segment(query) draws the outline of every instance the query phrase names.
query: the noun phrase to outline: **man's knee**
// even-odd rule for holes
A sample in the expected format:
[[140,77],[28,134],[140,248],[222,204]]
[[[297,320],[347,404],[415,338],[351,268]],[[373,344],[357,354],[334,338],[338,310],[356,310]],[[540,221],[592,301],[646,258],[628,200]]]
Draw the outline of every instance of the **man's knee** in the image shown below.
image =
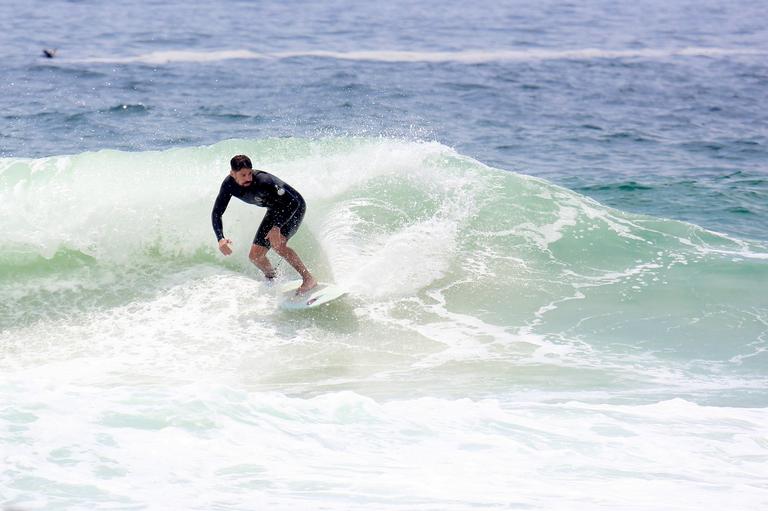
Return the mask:
[[269,249],[260,245],[253,244],[249,253],[249,259],[254,262],[258,261],[264,257]]

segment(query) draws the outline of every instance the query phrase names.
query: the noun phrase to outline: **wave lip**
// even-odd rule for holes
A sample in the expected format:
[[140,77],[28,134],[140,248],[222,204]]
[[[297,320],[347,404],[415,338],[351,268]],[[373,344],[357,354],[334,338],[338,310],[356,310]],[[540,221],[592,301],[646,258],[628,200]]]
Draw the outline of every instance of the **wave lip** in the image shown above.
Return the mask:
[[236,59],[245,60],[287,59],[304,57],[354,61],[387,62],[441,63],[450,62],[473,64],[477,63],[511,61],[587,60],[604,59],[646,59],[657,60],[678,57],[718,57],[767,55],[768,50],[760,48],[739,48],[687,47],[678,49],[660,48],[613,50],[593,48],[562,50],[508,50],[502,49],[446,51],[374,50],[348,51],[316,50],[308,50],[277,52],[258,52],[246,49],[234,50],[188,51],[183,50],[161,51],[123,57],[97,57],[67,61],[78,63],[99,63],[122,64],[140,63],[155,65],[190,62],[198,63],[217,62]]

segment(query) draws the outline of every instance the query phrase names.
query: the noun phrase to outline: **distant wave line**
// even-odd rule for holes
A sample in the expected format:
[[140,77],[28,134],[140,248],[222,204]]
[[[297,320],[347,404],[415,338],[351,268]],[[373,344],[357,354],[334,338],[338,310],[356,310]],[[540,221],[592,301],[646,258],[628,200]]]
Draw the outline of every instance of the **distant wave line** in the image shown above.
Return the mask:
[[605,50],[590,48],[574,50],[479,50],[422,52],[424,51],[383,51],[379,50],[343,52],[337,51],[314,50],[279,52],[257,52],[248,50],[192,51],[162,51],[126,57],[101,57],[71,60],[68,62],[87,63],[113,63],[117,64],[140,63],[161,65],[176,62],[214,62],[233,59],[258,60],[272,59],[277,60],[306,57],[361,61],[398,62],[425,62],[438,63],[442,62],[475,63],[506,61],[581,60],[634,58],[655,59],[662,59],[674,57],[712,57],[768,54],[768,49],[743,48],[745,49],[697,47],[689,47],[678,49],[649,49]]

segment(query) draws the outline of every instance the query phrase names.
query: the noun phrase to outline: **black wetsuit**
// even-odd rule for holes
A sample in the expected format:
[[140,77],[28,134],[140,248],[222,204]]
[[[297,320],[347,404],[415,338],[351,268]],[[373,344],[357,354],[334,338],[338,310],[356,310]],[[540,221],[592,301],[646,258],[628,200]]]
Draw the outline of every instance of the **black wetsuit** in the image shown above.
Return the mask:
[[211,217],[213,229],[218,240],[224,239],[222,217],[232,196],[236,197],[247,203],[267,208],[267,211],[252,243],[269,248],[271,243],[266,239],[266,235],[272,227],[278,226],[282,235],[289,239],[296,232],[303,218],[306,207],[305,201],[295,189],[278,178],[264,171],[254,170],[252,183],[246,187],[240,187],[232,176],[227,176],[222,183],[219,193],[214,204]]

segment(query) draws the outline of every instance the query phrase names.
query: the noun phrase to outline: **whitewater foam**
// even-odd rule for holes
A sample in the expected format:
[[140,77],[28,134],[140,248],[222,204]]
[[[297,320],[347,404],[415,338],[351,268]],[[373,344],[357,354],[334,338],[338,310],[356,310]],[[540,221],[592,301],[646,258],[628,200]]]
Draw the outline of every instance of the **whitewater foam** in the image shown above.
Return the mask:
[[[412,509],[426,503],[446,510],[483,506],[532,506],[557,494],[559,501],[596,509],[615,507],[640,510],[657,508],[660,502],[684,510],[699,509],[702,495],[713,505],[736,506],[765,502],[765,410],[700,406],[678,399],[640,406],[581,403],[505,403],[495,400],[417,398],[379,402],[352,392],[328,393],[305,400],[276,393],[252,393],[225,386],[193,384],[163,388],[114,388],[107,392],[89,392],[83,388],[36,388],[29,382],[23,394],[48,405],[35,409],[13,398],[8,404],[20,424],[25,413],[28,422],[10,436],[18,442],[7,449],[6,463],[22,473],[26,465],[38,468],[36,479],[49,484],[49,496],[65,495],[65,488],[79,487],[96,502],[202,509],[219,505],[240,506],[246,491],[249,507],[258,502],[279,509],[309,509],[300,493],[323,494],[337,504],[363,509]],[[22,498],[15,479],[7,498]],[[31,451],[23,442],[35,438],[37,448]],[[519,488],[512,497],[509,487]]]
[[343,51],[315,50],[272,52],[256,52],[248,49],[207,51],[162,51],[123,57],[94,57],[67,61],[72,63],[111,64],[128,64],[137,63],[153,65],[161,65],[175,63],[206,63],[237,59],[255,60],[306,58],[323,58],[341,60],[385,62],[426,62],[437,63],[452,62],[469,64],[504,61],[584,60],[607,59],[631,59],[658,60],[679,57],[721,57],[766,55],[766,50],[759,48],[684,47],[675,49],[661,48],[610,50],[593,48],[558,50],[507,50],[503,49],[451,51],[401,51],[387,50]]

